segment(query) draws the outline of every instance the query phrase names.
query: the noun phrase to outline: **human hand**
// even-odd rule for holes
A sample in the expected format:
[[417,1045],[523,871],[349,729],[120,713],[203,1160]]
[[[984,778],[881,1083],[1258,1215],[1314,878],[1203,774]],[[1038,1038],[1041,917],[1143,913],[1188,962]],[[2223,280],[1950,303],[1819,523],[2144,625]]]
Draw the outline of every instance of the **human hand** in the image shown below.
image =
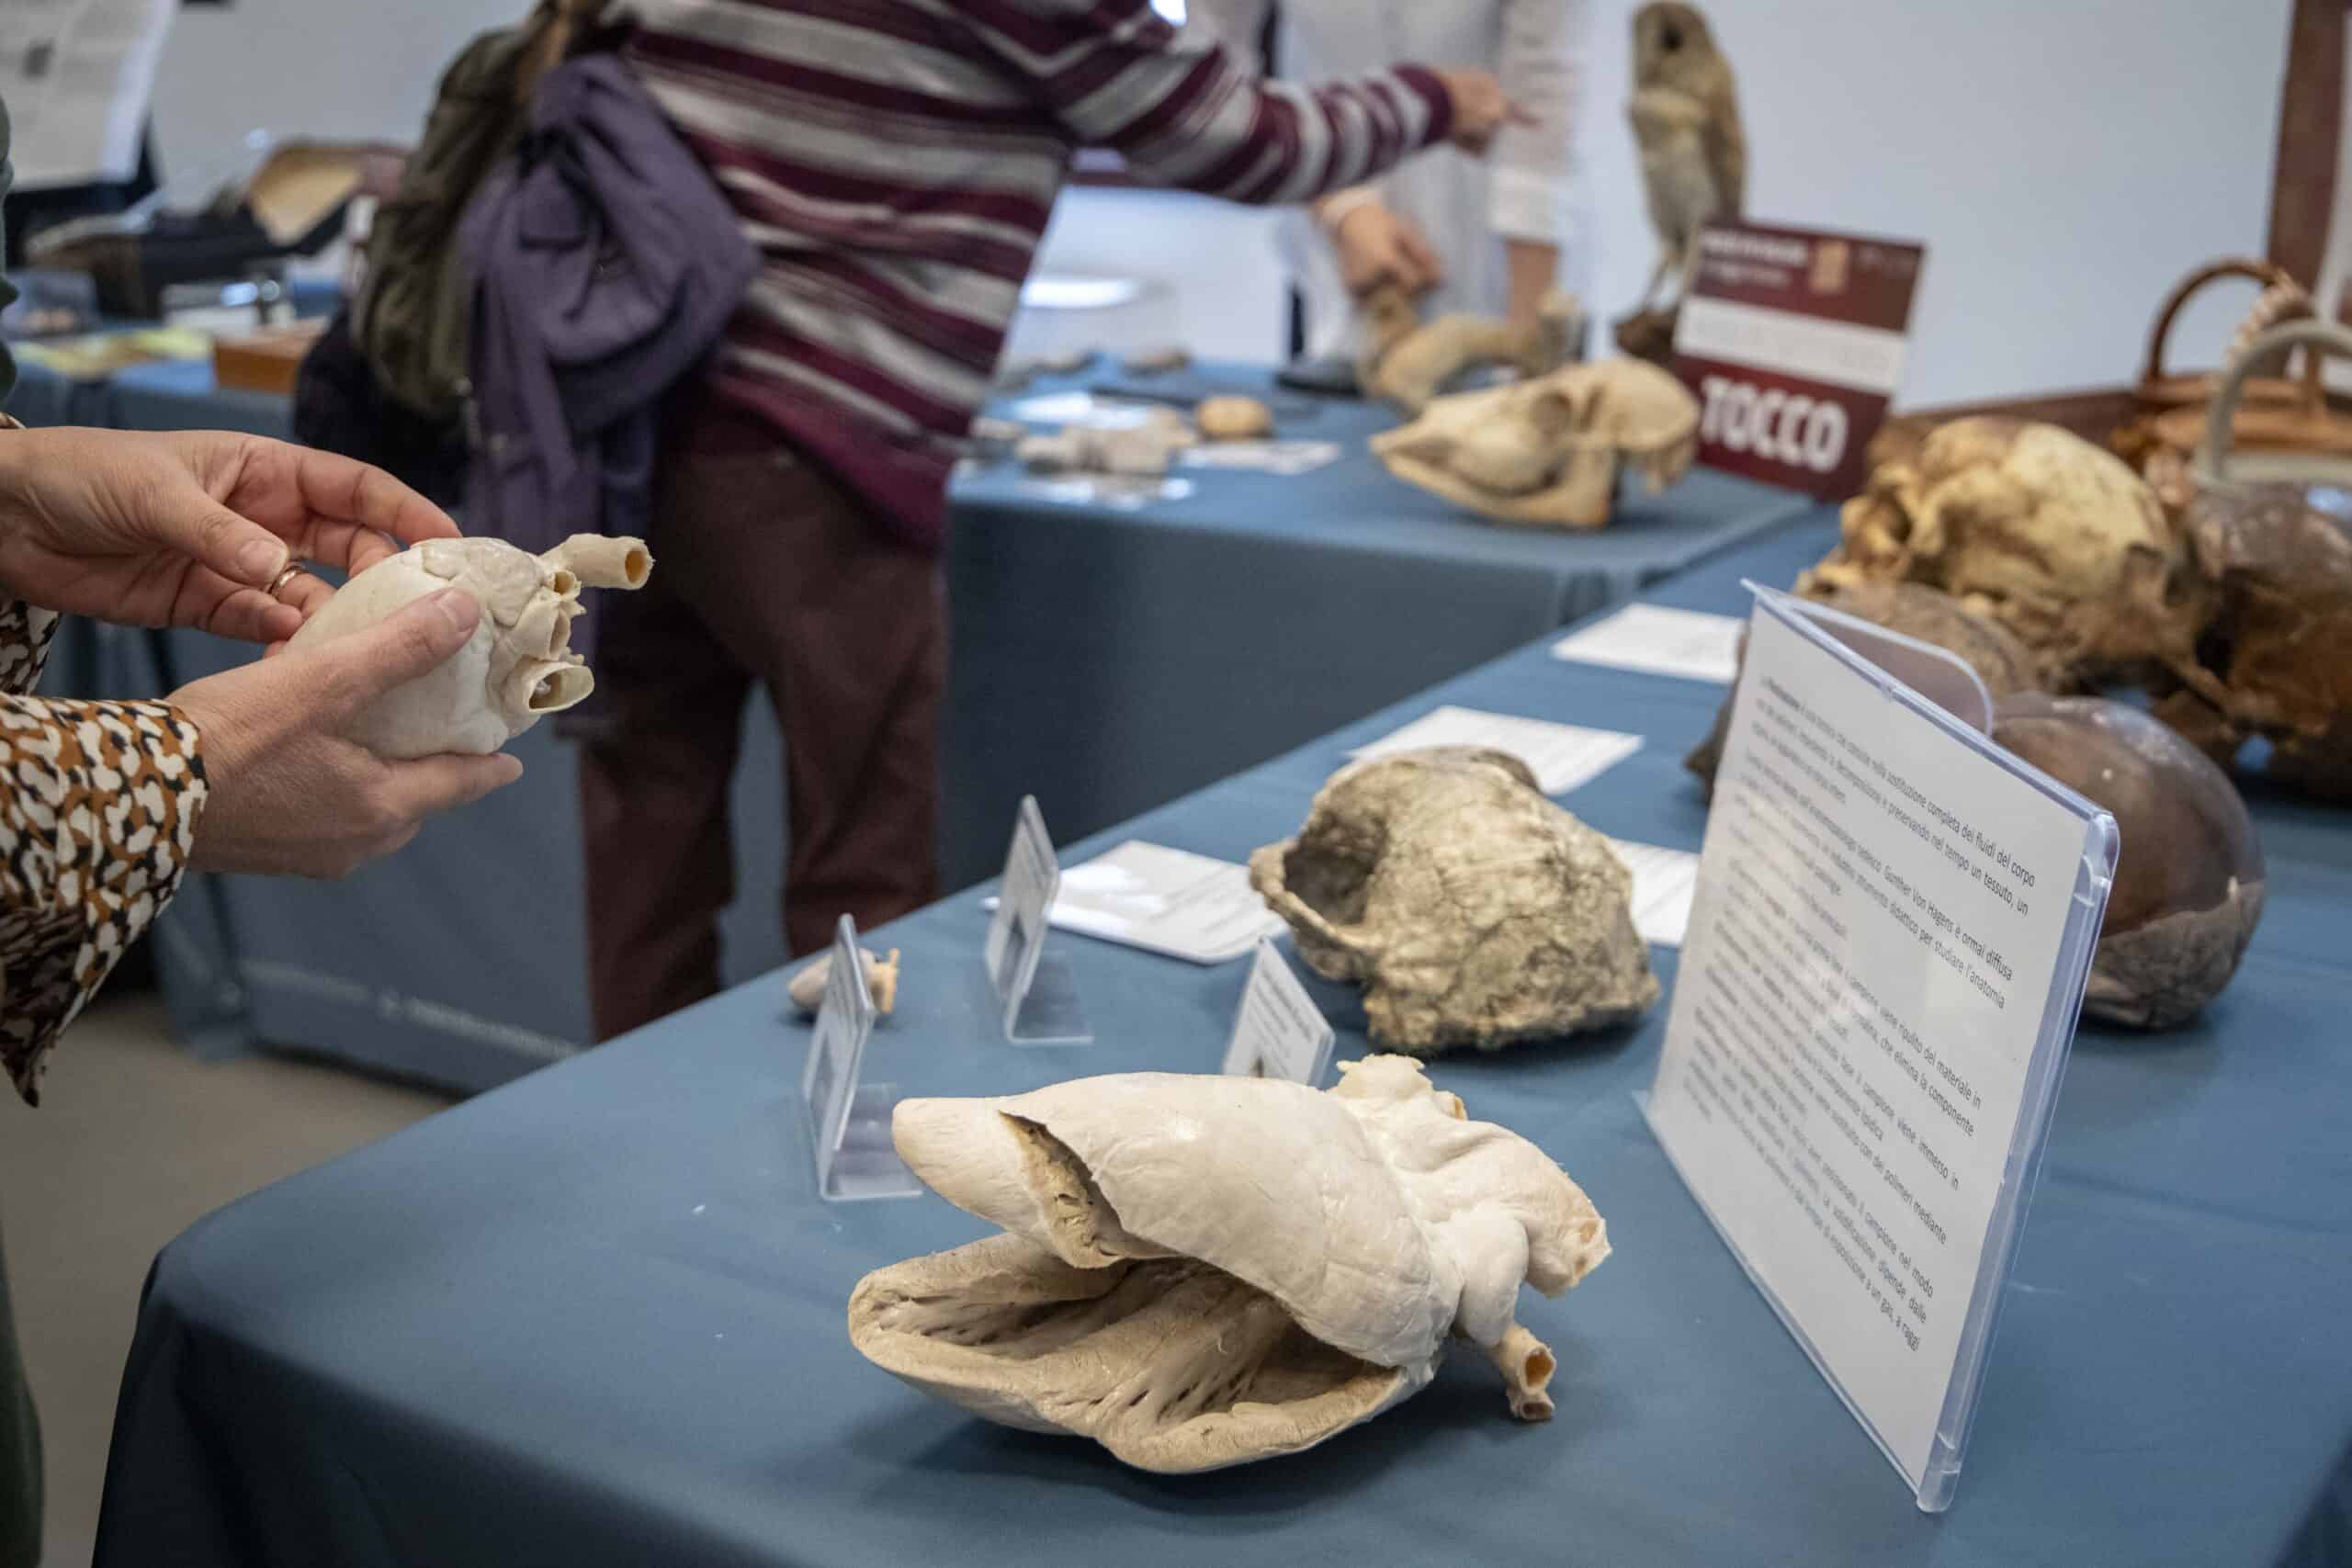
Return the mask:
[[1450,139],[1453,145],[1474,154],[1484,154],[1505,124],[1532,127],[1541,123],[1534,116],[1511,102],[1494,75],[1483,70],[1449,70],[1437,73],[1448,91],[1453,108]]
[[421,539],[458,536],[448,516],[387,473],[347,458],[260,437],[220,432],[137,433],[54,428],[0,434],[0,587],[37,607],[133,625],[188,626],[256,642],[281,642],[333,594],[324,581],[297,574],[273,595],[272,586],[291,561],[306,559],[355,572]]
[[480,623],[481,604],[463,590],[445,590],[408,604],[371,628],[193,682],[169,699],[197,728],[209,799],[197,823],[191,863],[195,869],[338,878],[406,844],[430,815],[478,799],[520,777],[522,765],[509,755],[447,755],[389,762],[347,736],[355,718],[388,692],[435,669],[464,647]]
[[1442,282],[1442,263],[1414,223],[1374,199],[1349,208],[1331,232],[1343,281],[1351,295],[1360,298],[1383,284],[1394,283],[1417,295]]

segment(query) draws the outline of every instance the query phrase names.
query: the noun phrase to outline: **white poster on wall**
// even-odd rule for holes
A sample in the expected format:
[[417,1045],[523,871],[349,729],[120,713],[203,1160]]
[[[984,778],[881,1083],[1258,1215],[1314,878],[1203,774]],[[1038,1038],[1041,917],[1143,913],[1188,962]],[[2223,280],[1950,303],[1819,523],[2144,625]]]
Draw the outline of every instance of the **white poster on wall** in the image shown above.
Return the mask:
[[10,158],[19,189],[129,180],[136,170],[156,75],[179,0],[0,0],[0,95],[12,126]]

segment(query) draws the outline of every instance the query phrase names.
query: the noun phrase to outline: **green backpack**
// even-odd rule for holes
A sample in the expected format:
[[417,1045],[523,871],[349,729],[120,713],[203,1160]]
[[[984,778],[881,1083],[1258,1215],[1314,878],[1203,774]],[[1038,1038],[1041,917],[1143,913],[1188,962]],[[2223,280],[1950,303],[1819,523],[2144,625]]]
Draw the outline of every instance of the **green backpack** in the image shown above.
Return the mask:
[[511,152],[526,128],[532,94],[544,73],[582,48],[607,0],[540,0],[521,25],[479,35],[443,74],[418,147],[409,158],[395,193],[379,204],[367,245],[365,276],[351,309],[352,340],[388,397],[424,419],[445,423],[460,418],[469,393],[472,285],[458,244],[458,231],[468,205],[488,174]]

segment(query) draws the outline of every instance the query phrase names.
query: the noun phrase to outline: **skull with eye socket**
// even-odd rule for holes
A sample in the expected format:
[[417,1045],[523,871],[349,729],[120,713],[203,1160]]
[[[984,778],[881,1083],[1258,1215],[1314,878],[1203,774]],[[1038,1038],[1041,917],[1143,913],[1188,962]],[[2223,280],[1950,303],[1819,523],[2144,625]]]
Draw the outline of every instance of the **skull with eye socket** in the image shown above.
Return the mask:
[[1926,433],[1896,428],[1872,446],[1873,467],[1863,493],[1844,505],[1839,547],[1799,580],[1798,592],[1824,599],[1872,581],[1918,582],[1942,590],[1967,610],[2000,623],[2032,652],[2052,689],[2072,689],[2103,677],[2173,670],[2194,662],[2194,646],[2211,611],[2211,590],[2188,566],[2177,535],[2152,491],[2118,458],[2055,425],[2002,417],[1976,416],[1951,421]]

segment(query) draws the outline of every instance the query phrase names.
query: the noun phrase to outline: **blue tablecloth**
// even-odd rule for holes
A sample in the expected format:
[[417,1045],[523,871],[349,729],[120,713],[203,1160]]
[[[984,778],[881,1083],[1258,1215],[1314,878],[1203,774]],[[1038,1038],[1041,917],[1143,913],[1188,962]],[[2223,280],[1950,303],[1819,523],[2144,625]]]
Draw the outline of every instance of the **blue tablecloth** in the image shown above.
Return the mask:
[[[1340,460],[1309,476],[1190,470],[1191,495],[1136,511],[1040,498],[1009,465],[967,477],[959,487],[948,571],[956,632],[943,752],[942,886],[963,886],[997,870],[1021,795],[1034,792],[1057,834],[1078,837],[1135,815],[1476,664],[1664,575],[1793,518],[1804,505],[1792,494],[1702,469],[1661,497],[1631,497],[1609,531],[1585,536],[1493,527],[1385,476],[1363,446],[1385,417],[1368,406],[1272,393],[1263,374],[1209,367],[1153,389],[1238,388],[1274,397],[1293,435],[1342,443]],[[528,770],[522,784],[428,831],[397,859],[333,886],[216,878],[192,889],[158,933],[161,970],[179,1032],[208,1050],[291,1043],[464,1089],[486,1088],[566,1055],[589,1038],[573,761],[569,750],[537,730],[516,746]],[[752,703],[733,809],[739,874],[723,932],[729,978],[746,979],[783,959],[776,911],[784,846],[781,743],[766,704]],[[105,386],[97,422],[141,429],[221,427],[287,435],[286,399],[216,389],[208,363],[185,361],[127,369]],[[185,633],[155,636],[102,687],[86,686],[89,660],[65,660],[51,690],[123,696],[160,694],[242,654],[212,638]],[[1094,386],[1082,377],[1040,383],[1039,392]]]
[[[921,1397],[863,1361],[845,1341],[843,1303],[865,1270],[983,1231],[937,1200],[831,1206],[816,1200],[794,1091],[807,1042],[773,976],[242,1202],[200,1224],[158,1259],[123,1388],[98,1556],[100,1564],[491,1563],[867,1565],[886,1562],[1345,1565],[1561,1562],[1834,1567],[2316,1564],[2346,1561],[2345,1455],[2352,1437],[2352,1144],[2341,1128],[2352,1081],[2352,971],[2338,942],[2352,872],[2314,854],[2317,822],[2273,840],[2268,914],[2235,985],[2194,1028],[2156,1040],[2086,1030],[2065,1084],[1954,1511],[1928,1518],[1744,1278],[1670,1170],[1629,1099],[1652,1073],[1665,1010],[1628,1032],[1437,1065],[1438,1080],[1559,1157],[1608,1215],[1616,1255],[1576,1293],[1522,1314],[1561,1358],[1554,1423],[1514,1425],[1488,1369],[1461,1357],[1416,1401],[1303,1457],[1179,1480],[1126,1472],[1092,1445],[997,1429]],[[1001,1043],[979,973],[978,890],[876,933],[906,954],[899,1010],[876,1036],[868,1074],[918,1093],[1008,1092],[1080,1074],[1140,1068],[1215,1070],[1243,977],[1062,936],[1101,1043],[1026,1051]],[[1678,759],[1713,712],[1716,688],[1555,662],[1538,646],[1476,671],[1069,852],[1076,859],[1128,832],[1228,859],[1293,829],[1343,752],[1443,702],[1644,732],[1651,743],[1567,801],[1608,832],[1695,849],[1703,810]],[[1824,520],[1666,586],[1654,601],[1736,613],[1741,573],[1781,582],[1827,542]],[[1317,985],[1351,1055],[1365,1048],[1350,994]]]

